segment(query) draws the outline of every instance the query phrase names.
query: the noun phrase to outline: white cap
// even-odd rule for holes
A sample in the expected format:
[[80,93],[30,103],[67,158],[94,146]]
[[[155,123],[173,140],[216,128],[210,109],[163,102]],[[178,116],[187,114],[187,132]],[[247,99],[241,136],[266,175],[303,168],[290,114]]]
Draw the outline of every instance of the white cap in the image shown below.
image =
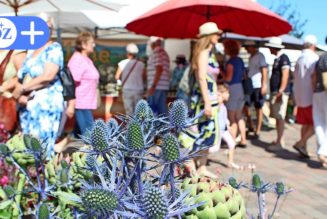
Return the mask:
[[137,54],[139,51],[139,50],[136,44],[132,43],[128,44],[126,47],[126,51],[129,53],[133,54]]
[[214,34],[219,34],[223,32],[223,31],[219,29],[216,23],[212,22],[207,22],[203,24],[199,27],[199,32],[198,37],[206,36]]
[[304,40],[304,44],[309,44],[316,45],[317,44],[317,40],[316,36],[312,35],[309,35],[305,36]]
[[152,43],[159,41],[162,41],[162,38],[154,36],[152,36],[149,38],[149,42]]
[[283,45],[282,44],[282,39],[279,37],[272,37],[270,38],[268,43],[265,43],[265,46],[269,47],[274,48],[282,49],[286,47]]

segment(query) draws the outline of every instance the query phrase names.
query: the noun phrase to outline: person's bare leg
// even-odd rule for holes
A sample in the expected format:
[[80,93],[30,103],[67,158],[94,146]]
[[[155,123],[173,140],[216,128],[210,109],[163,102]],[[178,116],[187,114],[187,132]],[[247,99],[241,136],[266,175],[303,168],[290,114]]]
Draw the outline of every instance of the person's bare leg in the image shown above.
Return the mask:
[[241,144],[246,145],[247,142],[246,137],[246,128],[245,123],[243,119],[242,111],[238,111],[237,113],[236,111],[236,118],[238,126],[241,136]]
[[284,146],[283,143],[283,136],[285,124],[285,121],[282,119],[276,119],[277,127],[276,125],[277,131],[277,138],[276,142],[277,146],[278,144]]
[[298,147],[304,147],[305,149],[308,139],[314,135],[314,130],[313,126],[309,125],[302,125],[301,130],[301,138],[295,145]]
[[257,120],[257,124],[255,132],[256,135],[259,135],[261,131],[263,118],[263,113],[262,108],[257,108],[256,110]]
[[249,129],[255,130],[254,129],[254,125],[253,121],[251,117],[250,111],[248,106],[244,106],[244,109],[243,110],[246,117],[246,124],[249,125]]
[[212,178],[217,178],[219,177],[215,174],[211,172],[207,169],[208,154],[208,150],[202,152],[198,155],[202,155],[197,159],[199,166],[197,170],[198,175],[206,176]]
[[236,117],[236,113],[234,111],[230,111],[229,113],[228,111],[228,116],[230,123],[230,131],[233,138],[235,140],[237,136],[238,127],[237,126]]

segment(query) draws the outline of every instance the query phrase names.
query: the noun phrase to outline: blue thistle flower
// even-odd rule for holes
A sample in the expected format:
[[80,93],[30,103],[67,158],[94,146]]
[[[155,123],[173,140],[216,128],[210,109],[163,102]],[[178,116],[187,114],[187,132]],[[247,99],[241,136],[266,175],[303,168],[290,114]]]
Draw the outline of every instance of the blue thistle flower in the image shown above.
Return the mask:
[[172,162],[177,161],[180,157],[179,143],[177,139],[174,135],[170,134],[166,134],[163,138],[163,143],[162,148],[164,160],[165,160],[168,162]]
[[183,100],[177,100],[173,102],[171,107],[169,111],[169,119],[172,126],[178,128],[183,128],[187,124],[188,114],[188,110],[187,106]]
[[93,127],[91,134],[91,144],[93,148],[97,151],[103,152],[104,151],[108,149],[108,128],[106,124],[105,124],[103,120],[96,120]]
[[130,149],[139,150],[143,148],[144,146],[144,138],[141,125],[137,122],[136,121],[132,121],[129,125],[127,131],[127,144]]
[[134,115],[139,121],[143,121],[151,116],[151,113],[153,116],[153,113],[147,101],[143,100],[138,101],[138,102],[135,108]]
[[117,209],[118,203],[118,198],[116,194],[110,191],[102,189],[90,189],[84,191],[81,196],[82,202],[85,207],[87,211],[90,215],[94,214],[99,217],[106,217],[110,216],[110,213]]
[[151,218],[162,219],[166,218],[166,217],[168,213],[168,202],[165,197],[163,193],[159,188],[155,187],[149,187],[145,192],[143,196],[144,203],[143,206],[147,216],[147,218]]

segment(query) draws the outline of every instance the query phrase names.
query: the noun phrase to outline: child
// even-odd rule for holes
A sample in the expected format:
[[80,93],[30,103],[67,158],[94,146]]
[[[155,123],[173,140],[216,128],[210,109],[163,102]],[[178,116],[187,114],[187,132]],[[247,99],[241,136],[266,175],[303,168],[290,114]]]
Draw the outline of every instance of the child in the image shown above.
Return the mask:
[[219,85],[218,86],[218,92],[217,96],[219,105],[219,110],[220,108],[218,115],[220,129],[220,133],[221,139],[225,141],[228,146],[229,149],[228,154],[228,167],[238,169],[242,168],[234,162],[234,155],[235,147],[236,143],[231,134],[228,128],[229,124],[226,107],[224,104],[224,102],[228,101],[229,97],[229,91],[227,85],[221,84]]

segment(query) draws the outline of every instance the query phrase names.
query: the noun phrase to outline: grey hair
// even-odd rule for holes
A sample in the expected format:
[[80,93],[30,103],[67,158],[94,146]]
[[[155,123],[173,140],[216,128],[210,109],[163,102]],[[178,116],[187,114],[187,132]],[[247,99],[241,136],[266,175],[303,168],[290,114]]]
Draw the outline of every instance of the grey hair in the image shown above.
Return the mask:
[[306,43],[303,44],[303,48],[306,49],[311,48],[309,47],[316,46],[314,44],[306,42]]

